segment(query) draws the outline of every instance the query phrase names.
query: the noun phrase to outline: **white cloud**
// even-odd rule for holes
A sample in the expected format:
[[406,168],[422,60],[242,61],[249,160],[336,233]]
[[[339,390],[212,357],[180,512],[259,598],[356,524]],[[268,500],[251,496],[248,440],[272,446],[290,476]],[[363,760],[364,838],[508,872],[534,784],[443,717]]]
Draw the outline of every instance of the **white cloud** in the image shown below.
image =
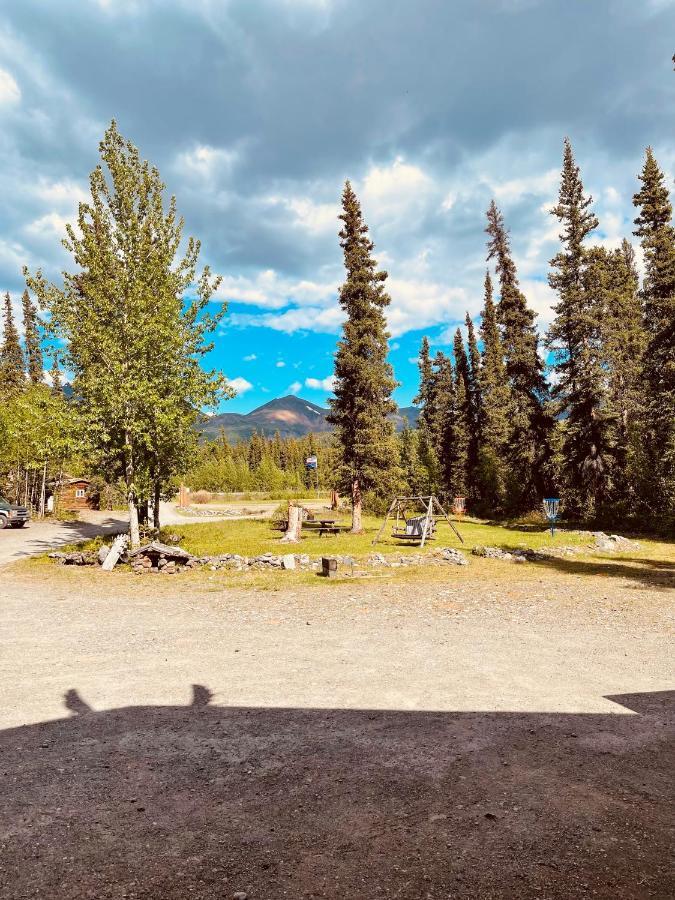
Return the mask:
[[71,179],[65,179],[57,181],[50,181],[41,178],[34,189],[36,195],[51,206],[56,206],[77,209],[78,203],[85,202],[91,199],[83,186]]
[[66,237],[66,225],[71,224],[69,219],[55,212],[51,212],[44,215],[25,226],[25,231],[32,236],[46,236],[51,237],[55,236],[60,239]]
[[333,390],[335,385],[335,378],[332,374],[322,379],[310,378],[305,378],[305,386],[311,389],[329,392]]
[[287,365],[286,364],[283,360],[279,360],[275,364],[277,368],[283,368]]
[[218,290],[217,297],[227,301],[253,305],[269,309],[281,309],[291,304],[313,306],[332,302],[337,294],[338,283],[335,281],[317,282],[304,279],[296,280],[282,276],[273,269],[267,269],[257,273],[254,277],[240,276],[225,276]]
[[294,381],[296,382],[291,383],[287,389],[287,393],[295,395],[300,391],[302,387],[302,383],[298,381]]
[[289,212],[292,217],[292,224],[314,233],[337,233],[339,222],[338,218],[340,210],[339,205],[334,203],[317,203],[306,197],[288,197],[276,195],[272,195],[263,199],[264,204],[272,206],[280,206]]
[[192,149],[178,155],[176,164],[176,168],[180,171],[203,178],[212,178],[217,174],[229,174],[234,167],[239,157],[239,152],[234,149],[220,148],[199,144]]
[[257,354],[256,356],[255,352],[244,357],[243,360],[247,362],[255,361],[257,358]]
[[491,187],[496,199],[503,203],[509,203],[517,201],[527,195],[556,195],[561,173],[556,169],[550,169],[543,173],[514,178],[500,183],[491,183]]
[[281,313],[241,314],[234,313],[229,317],[229,321],[232,325],[241,327],[256,326],[268,327],[280,332],[291,333],[299,331],[309,331],[327,333],[335,333],[341,325],[344,315],[340,307],[336,305],[330,308],[308,307],[288,309]]
[[0,68],[0,105],[12,105],[18,103],[21,98],[21,92],[17,83],[13,76],[6,70]]
[[232,379],[227,379],[229,385],[240,395],[245,393],[253,388],[253,385],[243,377],[240,376]]
[[372,166],[364,179],[360,194],[364,204],[375,221],[396,220],[413,215],[422,210],[433,187],[433,181],[420,167],[405,162],[402,157],[397,157],[390,166]]

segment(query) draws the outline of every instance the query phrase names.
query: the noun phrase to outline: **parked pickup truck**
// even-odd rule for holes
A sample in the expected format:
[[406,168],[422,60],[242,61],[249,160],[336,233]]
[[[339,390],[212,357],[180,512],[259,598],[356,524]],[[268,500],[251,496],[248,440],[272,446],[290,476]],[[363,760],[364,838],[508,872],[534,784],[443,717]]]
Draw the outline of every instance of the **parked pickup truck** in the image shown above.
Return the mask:
[[24,526],[29,520],[30,516],[29,511],[26,507],[12,504],[0,495],[0,529],[11,527],[20,528]]

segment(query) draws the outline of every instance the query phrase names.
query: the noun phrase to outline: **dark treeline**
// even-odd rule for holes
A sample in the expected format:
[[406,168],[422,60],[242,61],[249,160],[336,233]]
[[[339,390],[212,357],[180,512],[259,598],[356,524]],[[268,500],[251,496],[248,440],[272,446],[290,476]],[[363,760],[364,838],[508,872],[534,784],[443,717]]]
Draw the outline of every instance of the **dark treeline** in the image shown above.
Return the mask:
[[[644,278],[640,281],[633,249],[627,238],[613,250],[590,243],[598,223],[569,142],[565,140],[560,195],[551,213],[559,220],[561,246],[550,265],[549,283],[558,296],[553,320],[540,348],[534,315],[520,288],[505,221],[493,200],[487,212],[487,260],[494,268],[486,272],[478,336],[467,314],[467,340],[458,327],[451,355],[438,351],[432,359],[427,338],[422,341],[419,364],[421,381],[416,401],[421,407],[416,459],[403,459],[410,486],[450,497],[462,494],[473,511],[487,515],[520,515],[538,506],[546,494],[561,497],[567,517],[607,522],[630,521],[671,528],[675,522],[675,232],[668,188],[652,152],[648,149],[633,202],[637,210],[634,234],[639,237],[644,259]],[[548,367],[542,361],[542,352],[548,352]]]
[[[335,486],[334,474],[337,452],[329,435],[310,435],[300,438],[282,438],[277,431],[271,438],[255,432],[248,442],[230,443],[222,431],[219,437],[201,446],[194,465],[186,476],[186,482],[193,491],[204,490],[211,492],[284,491],[302,492],[306,490],[329,489]],[[306,459],[317,456],[318,468],[310,471],[306,467]]]

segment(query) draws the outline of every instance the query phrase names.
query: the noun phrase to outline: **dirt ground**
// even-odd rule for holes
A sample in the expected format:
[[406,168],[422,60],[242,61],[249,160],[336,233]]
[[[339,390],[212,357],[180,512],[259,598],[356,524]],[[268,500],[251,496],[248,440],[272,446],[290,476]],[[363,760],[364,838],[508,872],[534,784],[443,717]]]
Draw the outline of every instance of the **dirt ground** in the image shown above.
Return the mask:
[[675,590],[635,579],[542,572],[499,581],[449,575],[447,582],[364,582],[273,591],[231,588],[216,576],[136,579],[38,567],[3,568],[0,634],[0,893],[3,898],[168,898],[407,898],[671,898],[673,894],[673,633]]

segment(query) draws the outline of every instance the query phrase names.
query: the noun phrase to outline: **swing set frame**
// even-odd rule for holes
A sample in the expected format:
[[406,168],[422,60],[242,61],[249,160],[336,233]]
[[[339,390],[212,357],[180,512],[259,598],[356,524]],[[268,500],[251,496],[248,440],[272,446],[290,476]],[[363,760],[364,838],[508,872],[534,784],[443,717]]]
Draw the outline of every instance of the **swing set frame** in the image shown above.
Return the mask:
[[[427,539],[432,537],[437,517],[445,519],[454,533],[463,545],[463,540],[459,532],[438,499],[434,494],[426,496],[398,496],[393,499],[381,527],[372,543],[377,544],[381,538],[389,519],[395,515],[395,519],[393,536],[409,542],[418,542],[422,548]],[[406,522],[406,509],[413,503],[422,508],[423,513],[421,534],[412,533],[408,534],[399,530],[401,521]]]

